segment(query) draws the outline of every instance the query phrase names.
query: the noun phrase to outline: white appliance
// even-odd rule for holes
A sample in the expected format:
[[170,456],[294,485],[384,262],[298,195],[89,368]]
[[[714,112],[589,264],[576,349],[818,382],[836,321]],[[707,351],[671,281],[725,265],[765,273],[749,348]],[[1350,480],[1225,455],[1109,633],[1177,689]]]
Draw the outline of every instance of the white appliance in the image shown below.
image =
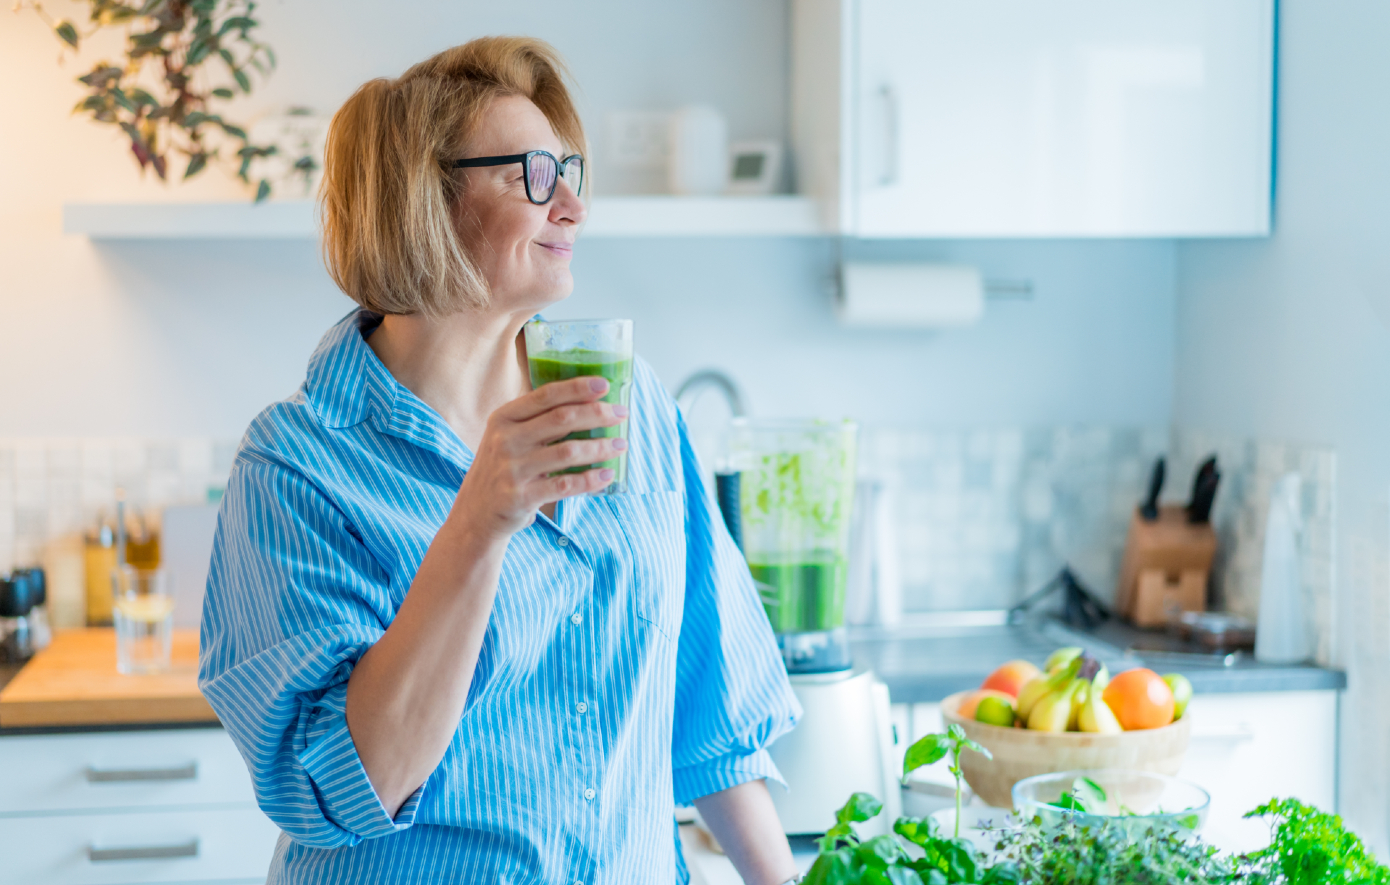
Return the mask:
[[835,822],[835,813],[855,791],[868,792],[884,803],[881,813],[858,828],[862,835],[871,836],[890,832],[892,823],[901,813],[898,752],[890,713],[888,688],[869,671],[843,671],[838,673],[790,675],[790,682],[804,710],[798,727],[771,746],[770,753],[789,788],[768,784],[782,827],[787,834],[821,834]]

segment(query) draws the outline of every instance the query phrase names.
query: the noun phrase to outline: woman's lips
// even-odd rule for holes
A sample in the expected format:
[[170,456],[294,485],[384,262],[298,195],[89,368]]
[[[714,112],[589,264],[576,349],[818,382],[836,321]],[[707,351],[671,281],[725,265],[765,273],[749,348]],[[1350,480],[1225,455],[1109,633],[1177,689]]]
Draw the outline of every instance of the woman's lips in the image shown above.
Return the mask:
[[567,259],[572,257],[573,245],[569,243],[557,242],[559,243],[546,243],[542,242],[536,244],[558,256]]

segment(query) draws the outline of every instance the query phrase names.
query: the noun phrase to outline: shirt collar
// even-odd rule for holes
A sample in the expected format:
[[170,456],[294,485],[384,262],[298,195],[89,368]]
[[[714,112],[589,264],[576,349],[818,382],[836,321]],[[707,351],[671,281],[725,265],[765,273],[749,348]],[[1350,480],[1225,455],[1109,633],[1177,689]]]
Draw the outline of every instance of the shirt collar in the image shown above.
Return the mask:
[[398,382],[367,344],[366,337],[382,322],[381,314],[358,308],[328,330],[310,359],[304,390],[305,399],[324,426],[334,429],[347,428],[369,420],[376,430],[433,451],[466,470],[472,460],[472,454],[449,425],[431,408]]
[[394,405],[399,385],[366,343],[366,336],[380,324],[382,315],[363,309],[357,309],[348,314],[326,333],[310,358],[304,390],[307,403],[326,427],[340,429],[361,423],[370,413],[377,413],[388,421]]

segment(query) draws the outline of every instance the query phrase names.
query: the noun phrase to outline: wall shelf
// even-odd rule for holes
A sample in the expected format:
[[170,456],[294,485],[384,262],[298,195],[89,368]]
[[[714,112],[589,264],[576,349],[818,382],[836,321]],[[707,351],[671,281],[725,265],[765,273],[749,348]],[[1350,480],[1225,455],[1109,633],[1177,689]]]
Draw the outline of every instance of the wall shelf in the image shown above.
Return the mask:
[[[797,196],[727,197],[616,196],[595,198],[584,233],[585,238],[656,237],[791,236],[823,236],[815,200]],[[230,239],[316,239],[317,232],[312,201],[271,201],[258,205],[247,202],[68,203],[63,208],[64,233],[85,235],[95,240]]]

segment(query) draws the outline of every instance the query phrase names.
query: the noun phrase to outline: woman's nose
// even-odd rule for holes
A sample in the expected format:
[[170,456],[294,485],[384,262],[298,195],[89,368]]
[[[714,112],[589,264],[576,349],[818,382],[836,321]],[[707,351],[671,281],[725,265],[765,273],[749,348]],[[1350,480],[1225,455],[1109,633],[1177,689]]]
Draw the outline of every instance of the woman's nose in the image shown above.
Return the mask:
[[562,179],[557,182],[554,195],[551,201],[550,221],[554,223],[562,223],[566,221],[576,224],[581,224],[587,218],[587,208],[582,200],[574,192],[566,180]]

